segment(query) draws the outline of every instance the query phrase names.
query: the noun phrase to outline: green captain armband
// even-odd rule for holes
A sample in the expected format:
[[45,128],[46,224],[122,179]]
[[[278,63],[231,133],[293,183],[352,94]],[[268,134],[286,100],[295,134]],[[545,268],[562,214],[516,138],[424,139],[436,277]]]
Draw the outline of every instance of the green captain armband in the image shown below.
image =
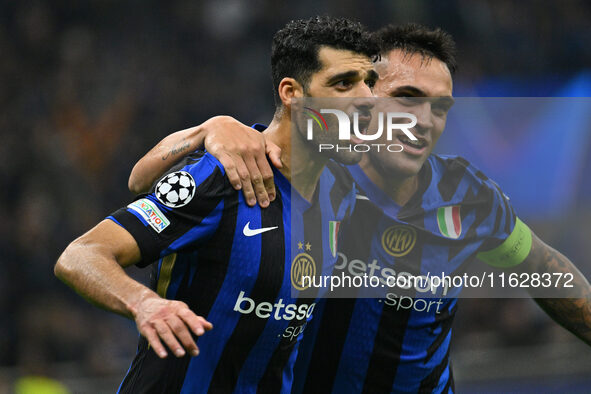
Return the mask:
[[509,237],[499,246],[491,250],[478,253],[476,257],[488,264],[495,267],[502,268],[512,267],[521,263],[527,258],[532,246],[532,237],[531,230],[517,217],[515,226]]

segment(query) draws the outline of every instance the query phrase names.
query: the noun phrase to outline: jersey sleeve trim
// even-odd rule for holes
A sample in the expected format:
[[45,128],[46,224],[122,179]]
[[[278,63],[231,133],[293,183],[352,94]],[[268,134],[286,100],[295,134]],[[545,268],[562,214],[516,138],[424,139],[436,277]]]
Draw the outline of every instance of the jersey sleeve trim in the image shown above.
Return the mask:
[[139,267],[145,267],[159,258],[160,251],[157,246],[157,239],[150,234],[150,232],[145,229],[146,225],[141,220],[135,213],[127,211],[126,208],[122,208],[106,218],[111,220],[128,231],[134,238],[140,250],[141,261],[135,265]]
[[514,229],[507,239],[499,246],[491,250],[478,253],[477,258],[494,267],[505,268],[515,266],[523,262],[530,252],[532,245],[532,236],[531,231],[526,224],[522,222],[519,218],[516,218]]

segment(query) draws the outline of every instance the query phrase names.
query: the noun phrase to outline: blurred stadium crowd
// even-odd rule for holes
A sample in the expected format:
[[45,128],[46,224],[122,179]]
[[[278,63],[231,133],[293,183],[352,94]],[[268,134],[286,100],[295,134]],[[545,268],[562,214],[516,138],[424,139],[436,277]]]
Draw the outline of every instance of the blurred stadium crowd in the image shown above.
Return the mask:
[[[2,180],[0,212],[4,225],[0,226],[0,311],[0,371],[0,380],[20,374],[91,376],[122,376],[135,351],[136,333],[133,322],[107,314],[85,303],[52,276],[53,263],[68,243],[132,197],[127,190],[127,177],[134,163],[165,134],[196,124],[215,114],[231,114],[246,123],[269,120],[273,110],[268,61],[272,34],[288,20],[318,14],[342,15],[360,20],[373,29],[389,23],[414,21],[447,29],[458,41],[460,67],[454,82],[465,93],[485,79],[502,77],[548,79],[566,77],[591,67],[591,5],[584,1],[541,2],[529,1],[394,1],[332,0],[321,3],[309,0],[280,4],[271,0],[143,1],[4,1],[0,2],[0,175]],[[460,309],[455,340],[455,350],[477,346],[522,346],[552,340],[572,341],[570,335],[559,330],[527,300],[468,300]],[[537,231],[558,248],[572,248],[570,257],[577,263],[576,246],[562,241],[553,224],[539,220]],[[590,215],[569,214],[573,226],[585,227],[580,243],[589,232]],[[135,276],[146,279],[146,273],[133,270]],[[522,91],[519,95],[528,96],[536,93]]]

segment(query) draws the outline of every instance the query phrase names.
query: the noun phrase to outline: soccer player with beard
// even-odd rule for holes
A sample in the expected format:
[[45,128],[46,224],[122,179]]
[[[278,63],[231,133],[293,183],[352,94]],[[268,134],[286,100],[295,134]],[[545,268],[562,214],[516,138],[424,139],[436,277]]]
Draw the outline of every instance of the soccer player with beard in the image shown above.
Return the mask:
[[[377,77],[371,60],[378,51],[370,36],[359,23],[329,16],[290,22],[273,37],[272,68],[276,99],[276,113],[268,128],[254,126],[281,149],[282,170],[274,170],[278,196],[265,209],[249,207],[241,193],[233,189],[220,162],[211,154],[203,152],[188,156],[160,180],[151,193],[142,195],[128,206],[117,211],[68,246],[55,265],[55,274],[89,301],[106,309],[134,319],[141,334],[138,352],[118,392],[172,393],[177,392],[289,392],[292,384],[292,371],[302,331],[313,315],[315,300],[292,297],[291,251],[298,241],[306,244],[308,263],[315,264],[320,272],[331,272],[336,259],[316,241],[329,230],[329,223],[342,221],[350,214],[355,202],[354,186],[325,168],[329,158],[305,147],[310,144],[298,130],[293,137],[291,129],[291,100],[302,97],[351,97],[349,111],[367,111],[370,104],[362,97],[372,97],[371,89]],[[155,283],[149,288],[128,277],[122,268],[134,264],[145,266],[153,263]],[[358,153],[344,152],[331,158],[351,165],[360,159]],[[296,190],[292,190],[290,179],[300,177]],[[291,158],[292,144],[298,147],[298,157]],[[202,336],[206,330],[213,330],[199,338],[199,350],[192,335]],[[343,172],[342,168],[331,163],[334,171]]]
[[[417,275],[427,272],[450,272],[463,268],[476,257],[496,267],[531,273],[571,273],[576,287],[567,299],[536,298],[536,302],[553,318],[587,343],[591,343],[591,290],[588,282],[568,259],[541,241],[516,216],[508,200],[496,184],[461,157],[431,155],[432,151],[445,126],[447,112],[453,103],[451,75],[455,68],[453,40],[446,33],[416,25],[388,26],[377,33],[381,48],[382,60],[376,67],[380,77],[373,91],[380,97],[394,97],[407,106],[405,111],[416,114],[418,122],[413,131],[419,142],[413,142],[401,135],[396,137],[405,150],[396,154],[366,154],[359,166],[348,167],[361,192],[349,229],[343,227],[339,250],[348,260],[378,261],[381,266]],[[295,392],[453,392],[453,381],[449,359],[449,349],[453,317],[456,311],[456,297],[431,300],[411,299],[412,305],[403,305],[401,297],[383,299],[328,299],[322,306],[321,319],[313,320],[307,330],[296,368]],[[241,136],[242,127],[225,119],[226,127]],[[393,244],[402,237],[409,241],[405,249]],[[355,255],[361,251],[368,251],[367,255]]]

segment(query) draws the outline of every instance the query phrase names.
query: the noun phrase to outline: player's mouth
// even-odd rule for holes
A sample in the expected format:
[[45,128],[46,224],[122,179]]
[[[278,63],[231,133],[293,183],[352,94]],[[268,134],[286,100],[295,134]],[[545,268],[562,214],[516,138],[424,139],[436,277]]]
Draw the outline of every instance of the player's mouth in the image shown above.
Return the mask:
[[416,136],[417,140],[411,140],[408,136],[404,135],[400,135],[397,137],[404,148],[404,152],[414,155],[420,155],[424,153],[428,146],[427,140],[421,137],[417,137]]

